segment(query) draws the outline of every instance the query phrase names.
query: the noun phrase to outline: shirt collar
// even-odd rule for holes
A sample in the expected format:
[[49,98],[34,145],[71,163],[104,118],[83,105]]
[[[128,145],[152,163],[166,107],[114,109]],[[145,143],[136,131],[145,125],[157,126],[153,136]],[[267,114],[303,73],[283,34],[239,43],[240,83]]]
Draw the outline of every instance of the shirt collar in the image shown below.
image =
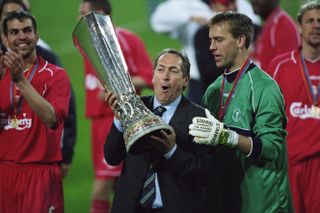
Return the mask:
[[[176,108],[180,102],[181,101],[182,95],[181,95],[177,97],[174,101],[169,104],[164,106],[167,110],[171,109],[172,108]],[[157,99],[155,95],[154,98],[153,105],[153,109],[154,109],[159,106],[161,106],[160,102]]]

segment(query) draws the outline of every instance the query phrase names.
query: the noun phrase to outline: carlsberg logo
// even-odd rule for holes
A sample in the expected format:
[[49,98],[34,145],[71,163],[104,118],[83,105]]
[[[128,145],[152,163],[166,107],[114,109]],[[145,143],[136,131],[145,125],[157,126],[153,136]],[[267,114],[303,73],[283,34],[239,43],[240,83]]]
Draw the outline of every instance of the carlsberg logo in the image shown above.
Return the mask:
[[315,109],[311,106],[309,106],[306,104],[303,105],[301,102],[293,102],[290,107],[290,113],[293,117],[297,117],[303,119],[312,118],[316,119],[320,119],[320,115],[318,109]]
[[19,130],[23,130],[27,128],[31,128],[32,124],[32,119],[28,119],[25,112],[24,114],[23,112],[23,118],[17,119],[17,123],[18,124],[14,125],[14,120],[11,116],[5,117],[0,116],[0,127],[2,127],[6,130],[14,129]]

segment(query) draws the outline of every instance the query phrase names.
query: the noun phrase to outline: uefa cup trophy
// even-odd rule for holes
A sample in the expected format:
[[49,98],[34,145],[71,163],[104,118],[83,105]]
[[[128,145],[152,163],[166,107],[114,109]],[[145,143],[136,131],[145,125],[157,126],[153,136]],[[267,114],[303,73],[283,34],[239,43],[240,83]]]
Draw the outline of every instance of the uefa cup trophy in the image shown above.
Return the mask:
[[118,111],[121,123],[124,129],[124,139],[127,152],[133,154],[139,154],[144,152],[144,144],[143,139],[147,137],[150,134],[155,134],[159,131],[163,130],[168,131],[171,127],[165,124],[160,117],[153,114],[150,110],[146,108],[144,104],[136,93],[136,92],[129,75],[127,66],[125,61],[112,23],[110,17],[96,13],[90,13],[80,19],[73,32],[73,40],[75,45],[79,50],[83,57],[88,59],[92,65],[93,65],[101,83],[106,89],[117,95],[118,99],[119,109]]

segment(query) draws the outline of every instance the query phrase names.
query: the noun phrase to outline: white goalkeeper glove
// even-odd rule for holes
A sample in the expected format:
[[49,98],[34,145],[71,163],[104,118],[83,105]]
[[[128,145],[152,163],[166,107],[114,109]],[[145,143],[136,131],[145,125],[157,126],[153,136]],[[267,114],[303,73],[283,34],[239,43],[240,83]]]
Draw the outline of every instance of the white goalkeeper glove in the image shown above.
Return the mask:
[[206,117],[195,117],[192,121],[193,123],[189,125],[189,134],[195,137],[194,140],[196,143],[209,145],[214,146],[218,144],[223,144],[231,147],[235,147],[238,143],[239,135],[234,131],[228,129],[224,129],[224,127],[223,123],[219,121],[213,116],[210,113],[207,109],[205,109]]

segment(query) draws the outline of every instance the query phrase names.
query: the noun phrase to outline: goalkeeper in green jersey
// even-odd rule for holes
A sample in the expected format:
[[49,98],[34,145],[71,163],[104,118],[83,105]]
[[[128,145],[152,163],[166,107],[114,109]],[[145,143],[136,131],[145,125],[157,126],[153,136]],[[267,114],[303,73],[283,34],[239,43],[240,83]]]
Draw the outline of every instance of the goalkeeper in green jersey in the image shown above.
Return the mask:
[[209,86],[203,98],[203,104],[207,108],[206,117],[195,117],[189,128],[189,133],[193,136],[196,143],[217,146],[217,159],[219,163],[219,168],[217,172],[218,180],[219,212],[265,213],[270,212],[292,212],[292,207],[287,172],[286,129],[286,118],[283,98],[279,88],[274,80],[252,62],[249,57],[249,48],[253,35],[253,24],[247,16],[234,12],[230,12],[219,13],[211,19],[209,26],[210,49],[218,67],[225,68],[225,73]]

